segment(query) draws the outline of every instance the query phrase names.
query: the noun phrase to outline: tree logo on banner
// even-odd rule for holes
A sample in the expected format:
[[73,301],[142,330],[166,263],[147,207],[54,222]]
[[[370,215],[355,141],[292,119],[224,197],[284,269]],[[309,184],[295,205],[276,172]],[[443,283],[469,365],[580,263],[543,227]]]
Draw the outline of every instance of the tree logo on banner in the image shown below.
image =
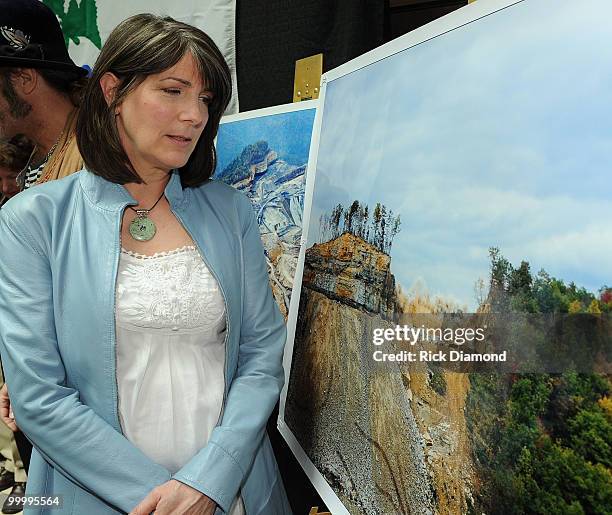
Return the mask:
[[59,18],[64,36],[66,47],[71,39],[75,45],[80,44],[80,37],[88,38],[99,50],[102,45],[97,22],[97,11],[96,0],[70,0],[67,11],[64,11],[64,0],[42,0]]

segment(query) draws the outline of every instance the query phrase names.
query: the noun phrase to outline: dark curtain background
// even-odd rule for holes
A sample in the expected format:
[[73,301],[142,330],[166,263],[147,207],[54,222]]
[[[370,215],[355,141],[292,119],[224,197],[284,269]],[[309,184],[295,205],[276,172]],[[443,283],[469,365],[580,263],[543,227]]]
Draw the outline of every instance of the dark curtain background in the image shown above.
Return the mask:
[[323,52],[323,72],[332,69],[363,53],[383,44],[385,0],[314,0],[310,1],[284,0],[237,0],[236,36],[237,52],[237,72],[239,92],[240,112],[292,102],[295,64],[296,60]]

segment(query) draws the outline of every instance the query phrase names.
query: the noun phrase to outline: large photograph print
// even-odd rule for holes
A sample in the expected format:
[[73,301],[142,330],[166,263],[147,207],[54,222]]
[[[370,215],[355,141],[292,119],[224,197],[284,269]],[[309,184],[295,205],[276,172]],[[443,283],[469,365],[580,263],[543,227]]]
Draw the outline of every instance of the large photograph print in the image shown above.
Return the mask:
[[305,184],[316,105],[313,101],[264,109],[224,117],[220,125],[216,143],[217,153],[217,166],[214,178],[230,184],[249,197],[256,213],[269,270],[270,282],[275,299],[283,315],[287,319],[301,242]]
[[[609,28],[612,5],[604,0],[582,3],[526,0],[477,2],[325,75],[317,156],[305,256],[290,375],[279,427],[332,512],[358,514],[417,514],[608,513],[612,504],[612,411],[610,375],[568,369],[547,373],[460,373],[434,363],[374,362],[375,349],[393,349],[397,342],[388,341],[378,348],[374,337],[419,313],[431,315],[454,313],[493,317],[497,313],[571,316],[603,328],[608,356],[612,302],[612,185],[610,170],[612,150],[612,38]],[[586,352],[580,343],[567,352]],[[592,334],[577,331],[576,342]]]

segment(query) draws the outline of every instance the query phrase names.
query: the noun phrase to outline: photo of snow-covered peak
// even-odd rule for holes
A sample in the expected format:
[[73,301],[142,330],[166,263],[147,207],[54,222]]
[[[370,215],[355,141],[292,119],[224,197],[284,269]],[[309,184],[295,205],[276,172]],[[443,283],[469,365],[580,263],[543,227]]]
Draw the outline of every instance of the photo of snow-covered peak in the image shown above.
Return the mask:
[[256,212],[269,269],[272,291],[282,313],[287,318],[302,234],[302,220],[306,171],[316,108],[296,110],[296,106],[285,106],[285,113],[281,105],[272,115],[269,109],[228,117],[222,120],[217,137],[217,166],[214,178],[233,186],[248,196]]

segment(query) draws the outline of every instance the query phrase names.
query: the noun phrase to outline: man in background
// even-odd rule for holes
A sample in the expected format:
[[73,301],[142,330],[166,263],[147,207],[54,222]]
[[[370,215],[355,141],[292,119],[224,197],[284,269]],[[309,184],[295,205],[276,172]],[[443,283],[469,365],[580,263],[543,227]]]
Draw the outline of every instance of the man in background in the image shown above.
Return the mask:
[[54,13],[39,0],[0,0],[0,137],[11,137],[19,133],[24,135],[36,144],[37,150],[33,160],[22,178],[24,187],[28,188],[35,184],[62,177],[82,168],[83,163],[77,148],[74,133],[80,92],[84,84],[87,71],[75,65],[69,57],[59,23]]

